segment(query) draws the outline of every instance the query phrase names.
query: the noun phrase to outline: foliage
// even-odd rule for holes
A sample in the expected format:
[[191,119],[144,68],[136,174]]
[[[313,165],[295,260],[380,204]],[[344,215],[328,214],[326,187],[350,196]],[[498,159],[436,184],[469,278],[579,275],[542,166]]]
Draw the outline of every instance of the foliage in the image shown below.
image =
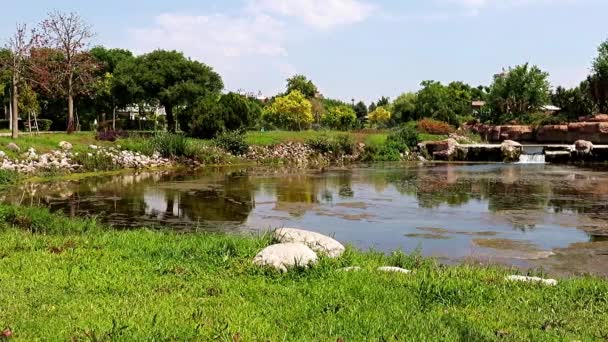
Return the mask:
[[409,125],[403,125],[390,133],[382,144],[371,144],[366,146],[362,159],[367,162],[390,161],[399,161],[403,159],[403,154],[418,144],[418,133],[415,128]]
[[5,169],[0,169],[0,186],[13,185],[15,184],[20,180],[21,176],[19,172],[11,170]]
[[387,125],[391,118],[391,114],[388,110],[383,107],[377,107],[375,110],[369,113],[368,117],[370,124],[379,127],[384,127]]
[[396,123],[402,123],[413,120],[417,119],[417,93],[408,92],[402,94],[396,98],[393,102],[391,107],[392,111],[392,120]]
[[353,155],[355,148],[355,143],[351,135],[345,134],[341,134],[333,136],[323,135],[311,138],[306,141],[306,144],[312,148],[316,152],[322,154],[332,154],[340,156],[343,155]]
[[348,105],[338,105],[329,107],[323,116],[321,121],[323,125],[329,128],[339,130],[347,130],[352,128],[356,125],[357,119],[356,114],[352,107]]
[[363,101],[359,101],[353,108],[356,114],[357,120],[361,121],[359,122],[364,122],[366,119],[368,112],[368,108]]
[[210,96],[219,92],[223,87],[222,79],[212,68],[200,62],[188,59],[181,53],[175,51],[157,50],[118,64],[115,75],[114,74],[117,89],[130,95],[132,102],[144,101],[150,103],[158,103],[164,107],[167,117],[168,130],[175,132],[174,110],[176,106],[191,104],[201,97]]
[[417,127],[419,132],[424,133],[434,134],[441,135],[447,135],[454,132],[455,128],[447,123],[429,118],[425,118],[417,122]]
[[601,113],[608,113],[608,39],[598,46],[598,56],[593,60],[592,71],[588,78],[588,93]]
[[588,87],[587,82],[583,82],[579,87],[568,89],[561,87],[557,87],[555,91],[551,93],[551,103],[561,109],[560,113],[569,121],[575,121],[580,117],[590,115],[594,113],[594,103],[588,96],[587,90],[584,88]]
[[121,167],[113,161],[113,156],[105,151],[96,151],[94,152],[86,152],[74,153],[71,159],[78,164],[82,166],[82,171],[90,172],[99,171],[111,171],[119,169]]
[[250,128],[261,116],[261,108],[258,103],[244,96],[232,92],[227,94],[220,96],[218,101],[217,96],[209,96],[200,99],[179,114],[180,127],[190,136],[200,138],[212,138],[224,131],[240,130]]
[[52,125],[52,120],[46,119],[36,119],[38,125],[38,129],[41,131],[49,131]]
[[543,112],[533,113],[527,114],[521,117],[521,123],[532,126],[537,127],[548,125],[558,125],[568,123],[569,119],[565,115],[561,114],[557,115],[550,115]]
[[128,133],[125,131],[119,129],[117,130],[113,130],[109,129],[107,130],[101,130],[97,132],[95,139],[101,141],[109,141],[113,142],[121,138],[125,138],[128,137]]
[[214,140],[214,145],[221,148],[230,153],[237,156],[246,154],[248,150],[249,146],[245,141],[245,137],[242,131],[237,130],[235,131],[225,131],[219,134]]
[[305,75],[295,75],[287,79],[287,94],[288,94],[294,91],[298,91],[304,95],[305,97],[310,99],[315,97],[318,91],[317,87],[316,87],[312,81],[307,79]]
[[489,99],[489,103],[493,111],[493,123],[501,123],[516,119],[522,115],[532,113],[540,110],[542,106],[548,103],[550,86],[548,80],[548,73],[542,71],[536,66],[530,66],[528,63],[514,67],[494,77],[494,81],[490,88]]
[[271,105],[267,107],[264,113],[264,120],[275,126],[290,130],[300,130],[308,128],[313,121],[312,106],[302,93],[297,90],[295,90],[284,96],[277,97]]
[[168,133],[159,133],[150,140],[150,144],[154,151],[159,152],[162,156],[166,158],[175,157],[182,157],[186,155],[188,141],[182,134]]

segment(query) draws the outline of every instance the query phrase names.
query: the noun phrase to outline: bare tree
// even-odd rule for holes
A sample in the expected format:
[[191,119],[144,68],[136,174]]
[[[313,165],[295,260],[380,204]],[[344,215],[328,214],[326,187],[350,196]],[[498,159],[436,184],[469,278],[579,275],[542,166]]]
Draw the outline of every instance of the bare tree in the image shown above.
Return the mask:
[[7,47],[11,54],[7,64],[11,74],[12,86],[11,90],[12,98],[12,109],[11,118],[12,138],[14,139],[18,138],[19,132],[18,128],[19,108],[19,102],[20,88],[24,85],[26,72],[27,72],[27,61],[33,45],[33,34],[30,36],[27,30],[27,26],[24,24],[17,24],[16,30],[14,34],[8,41]]
[[[47,89],[63,90],[68,100],[68,112],[67,133],[75,131],[74,110],[74,99],[76,95],[84,92],[93,82],[94,61],[86,51],[93,34],[90,27],[77,13],[69,13],[53,12],[48,14],[48,18],[40,24],[41,33],[38,46],[43,50],[55,50],[61,57],[52,59],[55,63],[54,69],[50,64],[38,64],[37,69],[39,75],[53,76],[44,78],[38,82],[40,86]],[[42,63],[49,63],[51,60],[47,60]]]

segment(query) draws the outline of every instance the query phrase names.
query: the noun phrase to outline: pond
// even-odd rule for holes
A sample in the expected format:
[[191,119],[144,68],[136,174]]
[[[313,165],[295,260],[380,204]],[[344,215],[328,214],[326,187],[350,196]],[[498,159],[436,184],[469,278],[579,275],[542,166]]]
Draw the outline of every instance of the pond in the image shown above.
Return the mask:
[[198,171],[164,171],[89,178],[77,181],[25,184],[2,193],[2,201],[22,205],[41,205],[74,216],[94,215],[118,228],[162,226],[185,231],[257,232],[280,227],[292,227],[319,231],[362,249],[418,251],[428,256],[435,256],[443,262],[469,262],[498,263],[523,267],[541,267],[559,275],[591,273],[608,277],[608,174],[604,168],[581,168],[565,166],[505,164],[390,164],[385,165],[316,171],[257,167],[206,169]]

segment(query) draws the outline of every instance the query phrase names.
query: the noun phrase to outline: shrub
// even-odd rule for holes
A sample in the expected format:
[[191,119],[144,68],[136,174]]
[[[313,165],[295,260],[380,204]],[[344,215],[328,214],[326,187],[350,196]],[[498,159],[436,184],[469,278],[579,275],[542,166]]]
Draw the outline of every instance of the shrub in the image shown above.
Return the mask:
[[126,131],[118,130],[105,130],[101,131],[98,131],[96,135],[95,139],[101,141],[109,141],[113,142],[119,139],[120,138],[124,138],[128,137],[128,133]]
[[402,154],[418,144],[418,132],[410,125],[404,125],[399,128],[388,135],[386,141],[380,145],[367,145],[364,152],[362,159],[367,162],[386,161],[398,161],[402,159]]
[[369,114],[368,117],[370,124],[377,126],[382,127],[386,126],[389,122],[391,118],[391,114],[388,110],[383,107],[378,107],[378,108]]
[[548,125],[557,125],[567,123],[568,119],[562,114],[558,115],[549,115],[545,113],[539,112],[541,113],[534,113],[526,115],[521,118],[523,124],[531,125],[536,127]]
[[49,131],[52,125],[53,121],[48,119],[37,119],[38,127],[39,130],[42,131]]
[[188,143],[186,138],[182,134],[165,133],[161,133],[154,136],[150,141],[150,145],[156,152],[160,153],[163,157],[167,158],[174,157],[182,157],[186,155],[187,147]]
[[349,155],[353,154],[355,146],[353,138],[349,135],[345,134],[341,134],[332,138],[326,135],[318,136],[307,140],[306,144],[310,147],[316,152],[322,154],[332,153],[336,155]]
[[245,137],[242,131],[236,131],[228,132],[229,131],[219,134],[214,140],[214,145],[221,148],[230,153],[234,155],[242,155],[247,153],[249,146],[245,141]]
[[115,170],[119,168],[118,164],[114,163],[112,156],[104,151],[97,151],[93,153],[78,153],[73,155],[71,159],[78,164],[81,165],[84,171],[110,171]]
[[3,169],[0,169],[0,185],[11,185],[17,183],[17,182],[20,178],[20,174],[16,171]]
[[266,108],[263,117],[264,121],[269,123],[274,126],[290,130],[300,130],[309,128],[313,121],[312,106],[311,102],[306,99],[303,94],[296,90],[284,96],[277,97],[271,105]]
[[321,121],[323,125],[330,128],[340,130],[347,130],[353,128],[357,122],[356,114],[353,108],[347,105],[341,105],[337,106],[329,107],[325,114],[322,116]]
[[178,117],[180,123],[180,127],[190,136],[200,138],[213,138],[224,131],[230,131],[246,129],[254,125],[261,115],[261,108],[258,103],[244,96],[234,93],[230,93],[222,96],[218,100],[215,95],[202,98],[193,105],[186,108]]
[[[138,130],[151,131],[156,130],[156,120],[130,120],[118,119],[114,121],[116,130]],[[99,123],[97,127],[98,130],[113,130],[113,124],[112,120],[107,120]]]
[[418,130],[422,133],[434,134],[439,135],[447,135],[455,131],[454,127],[447,123],[429,118],[425,118],[417,122],[417,126]]

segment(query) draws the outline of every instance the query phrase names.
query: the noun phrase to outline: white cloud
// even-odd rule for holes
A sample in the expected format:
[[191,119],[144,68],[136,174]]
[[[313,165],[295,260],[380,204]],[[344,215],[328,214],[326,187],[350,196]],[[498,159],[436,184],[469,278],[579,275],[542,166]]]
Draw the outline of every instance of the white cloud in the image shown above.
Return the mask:
[[296,70],[288,63],[283,23],[266,14],[228,16],[220,14],[210,15],[193,15],[178,13],[166,13],[157,16],[149,27],[142,27],[130,30],[127,45],[138,53],[144,53],[158,48],[182,51],[187,56],[205,63],[213,67],[223,76],[227,89],[232,90],[246,86],[248,91],[256,91],[275,92],[278,85],[282,86],[284,79]]
[[328,30],[337,27],[358,23],[367,19],[375,11],[375,6],[368,3],[357,0],[249,0],[249,8],[254,12],[268,13],[288,17],[294,17],[300,19],[306,24],[320,30]]
[[466,14],[471,15],[478,15],[482,10],[490,8],[501,8],[501,9],[521,6],[534,5],[547,5],[559,3],[572,3],[577,0],[436,0],[437,3],[442,4],[451,4],[462,8],[466,10]]

